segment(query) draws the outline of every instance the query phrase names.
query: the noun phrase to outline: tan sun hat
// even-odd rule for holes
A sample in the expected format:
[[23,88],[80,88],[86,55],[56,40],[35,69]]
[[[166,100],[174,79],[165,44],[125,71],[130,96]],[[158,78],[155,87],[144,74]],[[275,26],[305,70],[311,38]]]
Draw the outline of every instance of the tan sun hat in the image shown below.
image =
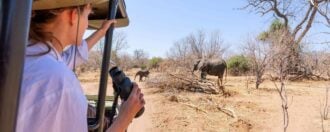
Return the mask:
[[[61,8],[68,7],[84,5],[85,4],[92,3],[93,9],[95,8],[94,13],[90,15],[89,20],[89,28],[93,29],[97,29],[100,28],[103,22],[107,17],[108,11],[109,0],[33,0],[33,3],[32,10],[44,10]],[[118,12],[116,18],[117,22],[114,27],[124,27],[129,25],[129,21],[124,0],[119,0],[117,11]]]
[[33,1],[32,10],[41,10],[52,9],[68,7],[74,6],[78,6],[90,3],[92,3],[100,1],[101,0],[35,0]]

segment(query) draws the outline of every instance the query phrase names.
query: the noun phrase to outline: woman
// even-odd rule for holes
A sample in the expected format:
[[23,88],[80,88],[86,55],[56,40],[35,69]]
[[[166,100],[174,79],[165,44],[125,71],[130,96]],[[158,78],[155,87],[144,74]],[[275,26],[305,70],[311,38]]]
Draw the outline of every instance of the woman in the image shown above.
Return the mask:
[[[87,132],[87,101],[82,90],[80,83],[72,71],[73,67],[86,61],[88,57],[88,50],[91,49],[100,38],[105,35],[106,31],[114,21],[107,21],[103,24],[102,28],[97,31],[90,37],[85,40],[82,40],[83,35],[88,26],[88,16],[91,12],[92,4],[96,0],[37,0],[33,2],[33,9],[29,37],[29,42],[27,46],[22,86],[21,90],[19,112],[17,120],[17,132],[72,132]],[[107,131],[112,132],[116,132],[125,131],[137,112],[143,107],[145,102],[142,93],[135,83],[134,87],[128,100],[122,104],[118,116],[112,125]],[[67,50],[63,51],[65,47],[73,44],[73,46]]]

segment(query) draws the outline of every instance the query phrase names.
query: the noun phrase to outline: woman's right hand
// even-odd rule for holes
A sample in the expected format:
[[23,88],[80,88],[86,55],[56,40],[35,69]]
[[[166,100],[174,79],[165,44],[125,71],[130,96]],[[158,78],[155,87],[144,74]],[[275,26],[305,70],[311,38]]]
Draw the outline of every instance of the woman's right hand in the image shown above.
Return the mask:
[[[145,105],[145,101],[143,97],[144,97],[143,93],[141,93],[141,90],[136,83],[133,83],[133,88],[131,93],[127,100],[123,102],[120,108],[119,112],[119,116],[122,115],[126,115],[124,116],[131,117],[133,119],[138,111]],[[127,116],[128,115],[130,116]]]
[[145,105],[145,101],[143,97],[144,96],[142,92],[141,94],[141,90],[136,83],[133,83],[133,88],[131,93],[127,100],[122,103],[120,108],[118,116],[114,122],[107,131],[108,132],[124,132],[128,127],[128,126],[132,121],[138,111]]

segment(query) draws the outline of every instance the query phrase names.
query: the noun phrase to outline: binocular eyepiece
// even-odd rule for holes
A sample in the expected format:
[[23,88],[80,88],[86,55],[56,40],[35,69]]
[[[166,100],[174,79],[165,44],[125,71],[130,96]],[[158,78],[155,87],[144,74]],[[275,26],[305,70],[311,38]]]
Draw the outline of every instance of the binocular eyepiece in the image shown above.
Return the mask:
[[[133,84],[131,80],[125,75],[123,71],[121,71],[118,67],[114,67],[110,69],[109,73],[112,79],[114,87],[113,85],[113,87],[116,93],[117,92],[122,100],[126,101],[128,98],[133,88]],[[144,107],[142,108],[141,108],[139,112],[135,115],[135,119],[136,118],[142,115],[144,111]]]

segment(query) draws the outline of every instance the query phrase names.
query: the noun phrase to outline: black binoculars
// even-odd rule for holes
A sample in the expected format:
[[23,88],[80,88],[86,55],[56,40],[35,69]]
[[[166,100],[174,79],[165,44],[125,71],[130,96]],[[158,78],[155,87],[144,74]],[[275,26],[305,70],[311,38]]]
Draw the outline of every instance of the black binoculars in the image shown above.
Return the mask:
[[[118,67],[114,67],[110,69],[109,73],[112,79],[114,87],[113,85],[113,87],[115,91],[120,97],[122,100],[126,101],[128,98],[133,88],[133,84],[131,80],[125,75],[123,71],[121,71]],[[135,119],[136,118],[142,115],[144,111],[144,107],[142,108],[141,108],[139,112],[135,115]]]

